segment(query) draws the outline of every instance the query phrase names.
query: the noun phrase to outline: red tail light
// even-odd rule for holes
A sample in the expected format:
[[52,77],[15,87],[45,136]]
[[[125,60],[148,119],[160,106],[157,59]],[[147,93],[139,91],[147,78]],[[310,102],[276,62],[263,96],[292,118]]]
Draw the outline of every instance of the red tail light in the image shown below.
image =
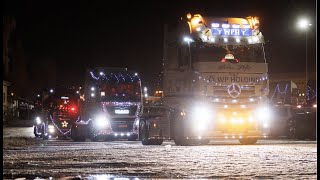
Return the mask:
[[71,106],[70,108],[69,106],[69,112],[72,112],[73,113],[77,111],[77,108],[75,106]]

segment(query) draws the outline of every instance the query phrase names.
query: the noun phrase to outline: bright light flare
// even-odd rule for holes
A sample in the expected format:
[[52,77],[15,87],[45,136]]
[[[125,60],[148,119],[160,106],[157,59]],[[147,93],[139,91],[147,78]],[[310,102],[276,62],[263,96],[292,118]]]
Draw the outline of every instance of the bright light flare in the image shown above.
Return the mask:
[[192,26],[196,26],[200,24],[201,20],[201,18],[199,17],[193,17],[191,20],[191,22]]
[[260,39],[256,36],[254,36],[253,39],[254,42],[258,42],[259,40]]
[[298,24],[299,28],[306,29],[307,27],[312,25],[312,23],[311,25],[307,19],[300,19],[298,22]]
[[100,115],[95,118],[95,122],[98,127],[106,127],[108,124],[108,119],[104,116],[106,115]]
[[230,24],[222,24],[222,28],[230,28]]
[[192,42],[194,42],[192,41],[194,40],[189,37],[184,37],[184,41],[189,43]]
[[261,107],[257,109],[256,114],[256,115],[260,120],[264,121],[268,121],[270,120],[272,116],[272,112],[269,107]]
[[202,120],[208,120],[212,117],[212,113],[208,108],[204,107],[200,108],[201,107],[196,107],[193,112],[193,119]]
[[37,125],[41,124],[41,120],[40,117],[36,117],[36,121]]
[[218,28],[219,27],[219,23],[213,23],[210,25],[214,28]]

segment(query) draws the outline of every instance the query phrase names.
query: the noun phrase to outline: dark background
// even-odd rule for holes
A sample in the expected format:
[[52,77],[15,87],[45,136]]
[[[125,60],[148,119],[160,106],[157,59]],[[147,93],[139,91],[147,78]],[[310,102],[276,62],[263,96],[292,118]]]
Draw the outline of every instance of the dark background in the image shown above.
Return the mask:
[[312,25],[308,33],[308,57],[310,71],[315,71],[315,22],[316,16],[315,11],[316,7],[315,0],[274,0],[262,1],[258,0],[200,1],[89,1],[13,1],[5,0],[4,5],[4,15],[14,16],[16,20],[15,40],[20,43],[20,50],[25,58],[26,75],[30,81],[34,90],[47,86],[64,85],[82,85],[86,68],[96,66],[127,67],[140,73],[144,84],[152,86],[157,79],[157,75],[161,70],[163,46],[163,24],[176,22],[188,13],[199,13],[204,16],[220,16],[235,17],[260,16],[261,30],[267,40],[266,51],[270,73],[285,72],[305,72],[305,33],[297,28],[296,24],[298,19],[303,16],[311,20]]

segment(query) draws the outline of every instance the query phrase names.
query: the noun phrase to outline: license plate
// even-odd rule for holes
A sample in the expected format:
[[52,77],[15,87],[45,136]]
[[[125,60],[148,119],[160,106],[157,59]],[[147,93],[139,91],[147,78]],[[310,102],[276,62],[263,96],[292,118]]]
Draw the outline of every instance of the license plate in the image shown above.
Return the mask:
[[118,125],[118,127],[123,128],[127,128],[129,126],[125,125]]

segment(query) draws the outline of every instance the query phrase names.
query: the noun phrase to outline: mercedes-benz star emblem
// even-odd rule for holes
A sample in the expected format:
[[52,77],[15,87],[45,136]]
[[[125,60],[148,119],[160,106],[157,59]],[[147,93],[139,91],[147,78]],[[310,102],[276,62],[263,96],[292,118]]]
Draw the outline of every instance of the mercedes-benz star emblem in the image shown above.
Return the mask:
[[238,97],[241,93],[241,88],[238,84],[234,83],[228,86],[228,94],[233,98],[234,98]]

